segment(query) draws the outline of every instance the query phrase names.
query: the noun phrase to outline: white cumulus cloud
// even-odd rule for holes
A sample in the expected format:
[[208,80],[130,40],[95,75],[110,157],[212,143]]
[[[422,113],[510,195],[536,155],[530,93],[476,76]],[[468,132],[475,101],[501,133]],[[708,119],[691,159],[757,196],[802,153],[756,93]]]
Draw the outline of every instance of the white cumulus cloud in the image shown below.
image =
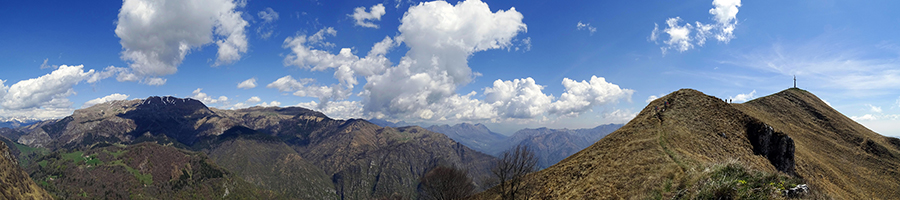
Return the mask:
[[378,28],[378,26],[371,21],[379,21],[384,14],[386,13],[385,8],[382,4],[378,4],[371,7],[367,13],[365,7],[359,7],[355,8],[354,13],[349,15],[355,20],[357,26],[372,28]]
[[590,23],[582,23],[580,20],[576,25],[577,30],[585,30],[589,31],[590,35],[592,35],[597,31],[596,27],[590,25]]
[[118,74],[119,78],[116,79],[121,82],[128,81],[138,81],[135,79],[131,79],[125,74],[129,74],[129,70],[126,68],[121,68],[112,66],[108,66],[103,70],[99,72],[92,74],[92,76],[86,81],[89,83],[94,83],[100,81],[100,80],[108,78]]
[[128,95],[117,93],[116,93],[106,96],[94,99],[88,101],[83,104],[82,108],[85,108],[90,107],[94,105],[112,101],[120,100],[124,100],[128,98],[130,96]]
[[518,33],[526,31],[526,25],[522,22],[523,16],[513,8],[492,12],[486,3],[476,0],[468,0],[453,5],[442,1],[426,2],[410,7],[402,19],[399,29],[402,40],[409,50],[397,66],[386,69],[384,73],[368,76],[364,93],[365,111],[390,115],[413,115],[417,112],[454,95],[457,87],[469,83],[474,76],[467,64],[468,57],[476,52],[494,49],[506,48],[512,46],[512,40]]
[[648,103],[659,98],[657,95],[650,95],[647,100],[644,101],[647,103]]
[[737,94],[739,95],[728,97],[734,102],[745,102],[754,98],[755,96],[756,91],[754,89],[752,92],[745,94]]
[[[311,35],[300,34],[286,39],[282,46],[290,51],[284,58],[284,64],[314,71],[334,70],[334,77],[339,83],[328,86],[316,85],[313,79],[297,78],[287,75],[265,86],[298,96],[319,98],[319,100],[298,104],[338,118],[368,117],[407,120],[457,120],[508,121],[525,122],[531,120],[546,120],[549,115],[572,116],[581,114],[595,107],[612,104],[622,100],[630,100],[633,90],[620,88],[601,77],[594,76],[589,80],[576,81],[566,78],[561,82],[566,89],[559,100],[543,91],[544,87],[530,77],[510,80],[495,80],[493,86],[484,88],[483,101],[478,92],[472,91],[464,95],[457,93],[457,88],[468,84],[479,75],[468,66],[468,58],[477,52],[495,49],[530,48],[530,38],[516,39],[519,34],[526,32],[527,28],[522,21],[523,15],[514,9],[492,11],[486,3],[476,0],[469,0],[452,4],[441,1],[419,3],[410,7],[401,20],[398,36],[385,38],[372,46],[371,50],[364,57],[355,54],[352,47],[345,47],[332,50],[335,45],[326,41],[327,37],[337,36],[337,31],[330,27],[325,27]],[[406,54],[394,64],[384,56],[401,44],[409,48]],[[352,91],[359,84],[358,77],[366,81],[358,94],[362,101],[347,101]],[[615,116],[629,116],[622,111]]]
[[[291,65],[318,70],[335,69],[334,77],[341,83],[337,86],[319,86],[320,90],[343,91],[331,97],[316,96],[299,89],[305,87],[294,87],[295,95],[304,94],[326,100],[319,102],[320,106],[327,104],[327,100],[343,100],[358,83],[357,76],[364,76],[367,81],[362,94],[367,112],[374,112],[386,115],[405,115],[423,117],[429,116],[428,112],[421,111],[440,100],[453,97],[458,86],[470,83],[474,75],[467,63],[468,57],[474,52],[511,47],[513,39],[518,33],[526,30],[525,24],[521,22],[523,16],[513,8],[492,12],[485,2],[470,0],[453,5],[442,1],[424,3],[411,7],[401,20],[400,35],[394,38],[388,37],[374,45],[366,57],[362,58],[353,54],[350,48],[342,48],[339,53],[335,54],[314,47],[328,47],[330,43],[324,42],[324,36],[337,35],[331,27],[324,28],[312,36],[301,35],[285,39],[284,47],[291,49],[291,53],[285,56],[285,65]],[[383,54],[402,43],[411,48],[395,67]],[[280,84],[276,83],[270,86],[286,92],[284,85],[297,85],[285,80]]]
[[575,115],[585,112],[594,107],[609,104],[616,103],[621,99],[630,100],[634,90],[621,88],[617,85],[608,82],[602,77],[592,76],[590,80],[577,81],[566,78],[562,81],[565,91],[560,97],[559,101],[555,102],[551,105],[550,113],[560,115]]
[[[741,0],[714,0],[712,4],[713,8],[708,11],[714,19],[714,23],[704,23],[697,21],[693,24],[689,23],[680,26],[682,20],[680,17],[668,18],[666,21],[667,28],[660,30],[658,24],[654,24],[654,28],[649,39],[655,42],[660,39],[663,39],[664,46],[660,47],[664,55],[670,50],[675,50],[681,52],[687,51],[697,46],[703,46],[708,38],[713,38],[721,42],[727,43],[735,37],[733,33],[737,24],[737,20],[736,16],[741,6]],[[668,36],[668,39],[664,39],[663,36]]]
[[273,101],[269,102],[264,102],[260,104],[259,105],[259,106],[266,107],[276,107],[281,105],[281,103],[277,101]]
[[[320,106],[316,101],[310,101],[297,104],[297,106],[318,111],[323,113],[332,118],[339,119],[363,118],[363,111],[362,104],[357,101],[337,101],[329,103],[327,106]],[[277,101],[272,103],[278,103]]]
[[245,3],[229,0],[125,0],[118,15],[115,32],[123,48],[121,58],[128,62],[135,76],[155,78],[141,82],[147,84],[162,84],[161,79],[155,77],[174,74],[186,55],[192,50],[197,49],[208,44],[215,43],[218,48],[217,53],[217,58],[213,66],[229,64],[239,60],[248,47],[245,32],[248,22],[241,17],[242,12],[234,10]]
[[545,86],[537,85],[533,79],[529,77],[524,79],[517,79],[510,81],[495,80],[492,87],[484,89],[485,96],[485,102],[493,105],[497,110],[498,114],[505,117],[518,118],[531,118],[543,114],[547,109],[553,99],[551,95],[545,95],[542,91]]
[[737,23],[736,16],[739,10],[738,8],[741,7],[741,0],[714,0],[713,2],[714,8],[710,9],[708,13],[712,14],[717,23],[717,28],[720,32],[715,34],[716,39],[720,41],[726,42],[730,41],[733,37],[733,31]]
[[22,80],[8,86],[6,84],[8,80],[0,80],[0,117],[21,117],[43,119],[59,118],[70,114],[75,110],[71,107],[73,103],[69,101],[68,97],[76,94],[74,86],[82,82],[94,83],[109,77],[118,72],[117,70],[122,68],[108,67],[103,71],[97,73],[94,69],[84,70],[83,65],[74,66],[62,65],[57,67],[54,71],[39,77],[26,80]]
[[67,108],[72,104],[67,97],[75,94],[73,87],[79,83],[89,79],[96,73],[93,69],[86,71],[83,70],[83,65],[74,66],[62,65],[57,69],[50,73],[37,78],[20,81],[8,87],[4,85],[0,81],[0,89],[2,89],[2,101],[0,101],[0,107],[11,110],[35,108]]
[[338,54],[332,54],[327,51],[316,49],[313,47],[330,47],[335,45],[324,40],[326,35],[335,36],[336,32],[332,27],[327,27],[310,36],[302,35],[292,37],[288,37],[282,47],[291,49],[291,53],[285,56],[284,63],[287,67],[291,65],[305,68],[309,68],[314,71],[323,71],[329,69],[335,69],[334,76],[340,83],[341,87],[351,90],[358,84],[356,76],[369,76],[382,73],[391,63],[384,55],[392,48],[399,45],[399,41],[387,37],[374,45],[366,57],[360,58],[352,53],[350,48],[342,48]]
[[202,92],[202,88],[198,88],[192,92],[192,95],[188,97],[194,99],[195,99],[200,101],[207,105],[220,103],[225,104],[227,103],[228,99],[226,96],[220,96],[217,98],[215,98],[206,94]]
[[256,83],[256,78],[251,78],[246,80],[242,82],[240,82],[237,86],[237,88],[246,89],[254,88],[257,86]]
[[257,103],[261,101],[261,99],[259,97],[255,96],[254,96],[250,98],[245,102],[252,103]]
[[329,101],[346,99],[351,94],[352,90],[345,90],[338,86],[322,86],[310,85],[315,81],[312,79],[295,79],[289,75],[284,77],[280,78],[266,86],[268,88],[275,88],[282,92],[292,92],[293,95],[303,97],[314,97],[319,98],[321,106],[325,106]]

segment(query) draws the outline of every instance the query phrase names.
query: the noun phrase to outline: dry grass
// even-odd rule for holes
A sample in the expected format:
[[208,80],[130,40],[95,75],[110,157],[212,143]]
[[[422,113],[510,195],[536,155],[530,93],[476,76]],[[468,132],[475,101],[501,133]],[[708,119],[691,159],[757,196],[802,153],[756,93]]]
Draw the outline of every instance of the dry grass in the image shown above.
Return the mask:
[[[746,123],[762,122],[793,138],[796,148],[795,160],[798,176],[793,178],[808,184],[815,190],[813,198],[866,199],[900,199],[900,175],[898,169],[900,150],[886,138],[865,128],[829,107],[809,92],[797,89],[790,89],[743,104],[729,104],[719,99],[694,90],[683,89],[653,101],[625,126],[591,146],[546,169],[530,175],[539,182],[532,199],[665,199],[684,197],[686,191],[703,191],[704,177],[709,177],[707,169],[718,164],[739,161],[739,166],[750,174],[761,173],[776,177],[788,177],[783,173],[777,171],[765,157],[754,154],[747,136]],[[490,194],[479,194],[478,199],[496,199]],[[656,107],[668,107],[665,111],[656,111]],[[732,181],[723,186],[734,186]]]
[[0,199],[52,199],[51,195],[41,188],[32,180],[28,176],[22,168],[16,163],[16,159],[10,152],[6,144],[0,143]]

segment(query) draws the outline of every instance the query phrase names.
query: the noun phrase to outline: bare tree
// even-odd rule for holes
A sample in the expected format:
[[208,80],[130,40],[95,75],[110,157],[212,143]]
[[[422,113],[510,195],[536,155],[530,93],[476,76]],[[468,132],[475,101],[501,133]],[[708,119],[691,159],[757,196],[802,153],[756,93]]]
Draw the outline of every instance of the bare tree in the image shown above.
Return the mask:
[[533,150],[528,146],[520,144],[515,147],[502,153],[499,158],[495,166],[492,170],[493,174],[500,180],[499,187],[502,199],[511,200],[525,196],[532,184],[524,176],[536,170],[537,159]]
[[453,200],[465,198],[473,194],[475,186],[474,186],[471,178],[467,176],[467,172],[453,167],[439,166],[427,172],[420,180],[423,193],[423,199],[436,200]]

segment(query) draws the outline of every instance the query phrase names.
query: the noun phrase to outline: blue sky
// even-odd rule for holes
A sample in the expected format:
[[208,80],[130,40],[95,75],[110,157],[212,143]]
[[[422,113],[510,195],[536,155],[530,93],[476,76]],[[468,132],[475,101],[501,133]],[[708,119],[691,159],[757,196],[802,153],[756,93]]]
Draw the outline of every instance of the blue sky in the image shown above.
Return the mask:
[[841,112],[881,134],[900,137],[900,38],[900,15],[892,10],[900,6],[897,1],[692,1],[463,1],[459,2],[369,1],[256,1],[204,0],[190,1],[128,0],[121,2],[17,1],[0,3],[0,93],[0,117],[54,118],[69,115],[76,109],[105,101],[168,95],[200,99],[213,108],[232,109],[254,106],[302,106],[323,112],[335,118],[378,118],[428,124],[483,123],[501,134],[532,127],[581,128],[628,121],[653,98],[683,88],[693,88],[708,94],[741,102],[791,88],[791,75],[797,75],[799,87],[813,92]]

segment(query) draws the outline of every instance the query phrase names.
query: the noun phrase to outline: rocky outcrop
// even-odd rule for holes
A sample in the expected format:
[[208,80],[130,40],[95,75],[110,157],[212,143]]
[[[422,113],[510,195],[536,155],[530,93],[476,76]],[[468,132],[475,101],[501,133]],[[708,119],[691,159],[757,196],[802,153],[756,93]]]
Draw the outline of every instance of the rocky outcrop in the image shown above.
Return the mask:
[[765,156],[776,169],[782,172],[792,175],[796,175],[795,168],[794,154],[795,148],[793,139],[781,132],[775,131],[772,127],[761,122],[752,122],[747,124],[747,137],[753,147],[754,154]]

